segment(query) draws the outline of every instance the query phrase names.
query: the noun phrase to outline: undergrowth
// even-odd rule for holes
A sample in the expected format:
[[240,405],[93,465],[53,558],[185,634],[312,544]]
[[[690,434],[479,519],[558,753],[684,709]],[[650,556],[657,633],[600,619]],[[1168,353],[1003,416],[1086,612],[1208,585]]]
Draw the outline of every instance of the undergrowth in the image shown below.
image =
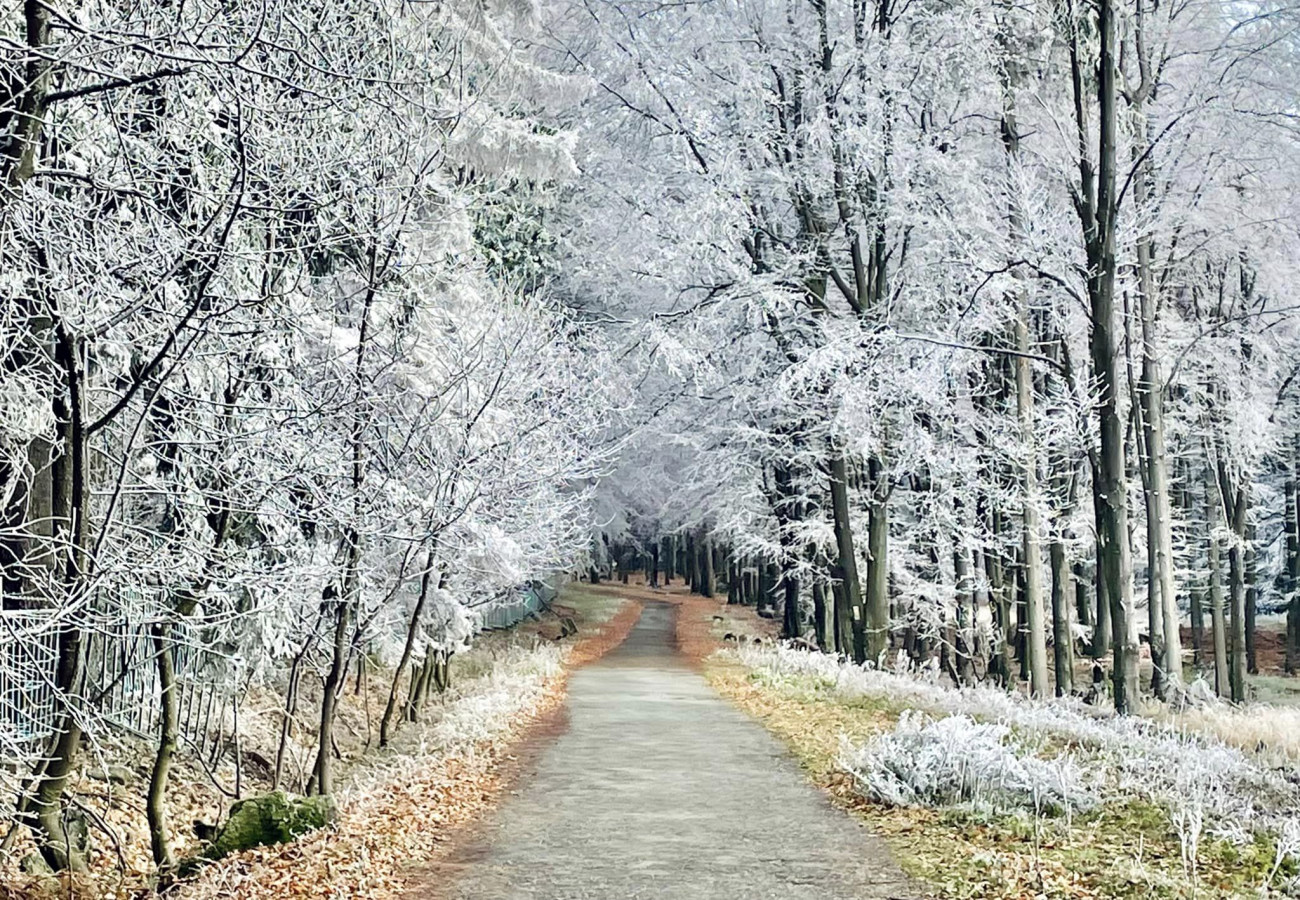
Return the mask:
[[867,671],[821,655],[768,644],[714,655],[704,669],[717,690],[757,717],[789,744],[811,777],[887,839],[905,869],[941,898],[1165,898],[1293,896],[1297,871],[1295,852],[1300,850],[1296,774],[1274,754],[1251,754],[1208,733],[1149,719],[1116,717],[1080,704],[1029,701],[992,689],[956,690],[905,675]]

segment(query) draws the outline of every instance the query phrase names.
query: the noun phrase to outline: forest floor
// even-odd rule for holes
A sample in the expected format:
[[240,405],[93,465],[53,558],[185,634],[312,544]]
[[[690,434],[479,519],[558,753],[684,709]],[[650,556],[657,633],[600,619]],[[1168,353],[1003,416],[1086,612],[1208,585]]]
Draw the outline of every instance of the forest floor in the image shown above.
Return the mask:
[[645,609],[623,645],[570,678],[563,729],[525,765],[516,789],[475,834],[429,876],[420,900],[785,900],[864,900],[920,896],[878,839],[824,799],[802,776],[791,755],[758,724],[717,696],[677,647],[676,618],[693,614],[679,591],[660,593],[612,585],[604,589],[614,596],[635,596]]
[[[509,783],[516,751],[534,730],[545,730],[563,700],[569,673],[619,644],[640,613],[635,600],[579,589],[568,593],[553,614],[506,631],[482,635],[472,651],[452,658],[453,686],[446,694],[434,696],[421,722],[404,724],[388,749],[375,746],[375,733],[391,673],[375,669],[341,700],[339,824],[286,845],[255,849],[214,863],[166,892],[177,900],[347,898],[387,900],[403,895],[421,863],[436,856],[458,828],[486,810]],[[31,876],[19,871],[18,861],[33,848],[25,835],[0,857],[0,900],[71,896],[126,900],[155,894],[140,788],[147,783],[148,744],[107,747],[127,783],[109,782],[95,775],[104,753],[88,753],[85,769],[72,785],[79,802],[91,807],[102,824],[92,841],[91,875],[75,879]],[[187,826],[194,818],[219,823],[230,800],[213,784],[231,782],[229,763],[210,774],[185,758],[173,775],[170,810],[180,857],[197,851],[197,841]],[[269,772],[257,761],[273,755],[272,728],[260,736],[254,718],[244,744],[243,796],[252,796],[269,787]],[[313,736],[304,722],[286,765],[285,784],[292,792],[298,786],[300,762]],[[555,643],[559,615],[573,616],[580,630],[576,639]]]
[[[731,649],[739,645],[772,647],[779,623],[758,617],[752,608],[726,605],[725,598],[706,599],[689,595],[679,586],[665,591],[612,586],[608,590],[640,599],[667,598],[679,605],[678,643],[717,692],[761,722],[790,748],[806,774],[833,802],[881,837],[905,872],[918,881],[923,895],[946,900],[1024,900],[1044,898],[1208,898],[1288,896],[1275,890],[1295,874],[1293,862],[1278,866],[1275,841],[1202,833],[1193,870],[1184,863],[1183,844],[1171,823],[1168,810],[1150,802],[1105,803],[1090,811],[1059,818],[996,814],[960,808],[938,809],[892,806],[864,799],[843,767],[844,750],[893,731],[910,705],[896,696],[871,696],[833,689],[815,677],[771,677],[752,663],[753,654]],[[1210,740],[1237,729],[1253,747],[1269,729],[1264,708],[1222,709],[1209,713],[1188,712],[1176,722],[1180,729],[1203,732]],[[1282,738],[1275,760],[1291,757],[1291,740]],[[783,829],[773,845],[783,849],[788,833]],[[1242,729],[1247,720],[1264,723]]]

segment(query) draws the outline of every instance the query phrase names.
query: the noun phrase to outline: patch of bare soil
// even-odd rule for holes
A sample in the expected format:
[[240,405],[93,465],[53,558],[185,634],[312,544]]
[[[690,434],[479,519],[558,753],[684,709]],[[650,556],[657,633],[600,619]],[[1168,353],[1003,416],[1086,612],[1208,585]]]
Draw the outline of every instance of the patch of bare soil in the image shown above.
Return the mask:
[[[1281,675],[1285,674],[1286,633],[1282,628],[1262,626],[1256,629],[1255,637],[1256,657],[1259,674]],[[1203,663],[1212,663],[1214,658],[1214,648],[1207,623],[1206,631],[1200,652]],[[1184,627],[1180,630],[1182,646],[1185,652],[1191,650],[1193,646],[1191,627]]]

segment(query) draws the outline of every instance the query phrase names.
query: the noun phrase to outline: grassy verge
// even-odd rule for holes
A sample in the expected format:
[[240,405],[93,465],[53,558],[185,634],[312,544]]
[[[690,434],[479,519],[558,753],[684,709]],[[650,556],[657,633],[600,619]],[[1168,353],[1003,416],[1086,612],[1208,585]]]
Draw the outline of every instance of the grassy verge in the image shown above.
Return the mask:
[[814,677],[772,679],[739,663],[735,654],[706,655],[702,632],[708,634],[714,647],[720,647],[723,628],[734,631],[742,612],[724,608],[720,613],[697,601],[687,601],[683,612],[694,621],[681,624],[696,645],[704,674],[718,692],[755,717],[788,745],[811,779],[829,793],[833,800],[885,838],[904,870],[921,882],[932,897],[968,900],[975,898],[1201,898],[1258,897],[1274,866],[1274,842],[1261,837],[1241,845],[1207,835],[1201,839],[1195,872],[1183,863],[1182,846],[1165,810],[1147,802],[1106,803],[1090,812],[1065,818],[981,814],[961,809],[898,808],[868,801],[855,792],[850,778],[836,764],[844,741],[856,745],[895,727],[903,708],[883,698],[838,691],[834,684]]

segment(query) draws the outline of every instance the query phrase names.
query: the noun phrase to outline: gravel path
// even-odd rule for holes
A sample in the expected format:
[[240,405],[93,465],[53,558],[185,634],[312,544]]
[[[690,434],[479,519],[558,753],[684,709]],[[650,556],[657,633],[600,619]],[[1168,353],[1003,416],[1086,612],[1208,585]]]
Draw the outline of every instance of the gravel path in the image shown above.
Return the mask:
[[427,881],[426,896],[458,900],[876,900],[916,896],[882,844],[850,817],[831,806],[803,776],[784,748],[757,723],[719,698],[674,649],[673,606],[651,602],[625,642],[598,662],[572,674],[567,702],[569,726],[526,765],[516,789],[476,837]]

